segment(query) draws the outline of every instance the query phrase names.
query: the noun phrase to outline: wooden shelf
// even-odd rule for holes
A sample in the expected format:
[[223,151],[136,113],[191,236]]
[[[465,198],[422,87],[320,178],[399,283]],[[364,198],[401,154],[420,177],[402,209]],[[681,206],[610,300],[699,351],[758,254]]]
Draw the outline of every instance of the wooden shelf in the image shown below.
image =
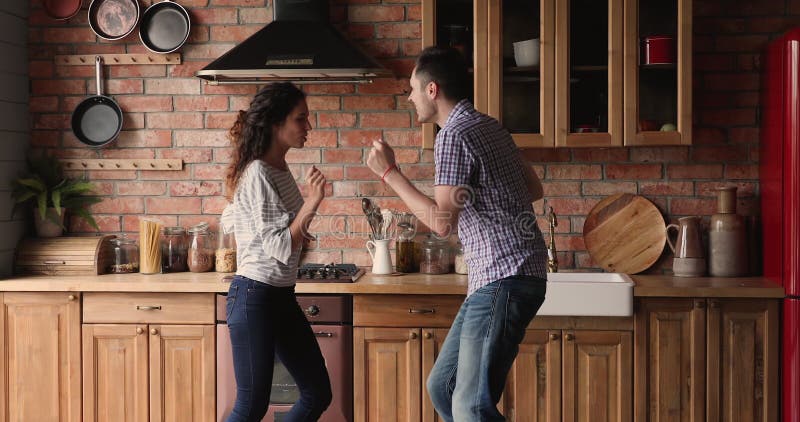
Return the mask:
[[94,65],[96,56],[102,56],[104,65],[120,65],[177,64],[181,64],[181,57],[180,53],[161,54],[151,53],[149,54],[114,54],[60,55],[55,56],[54,62],[59,65]]
[[151,170],[172,171],[178,171],[182,170],[182,159],[61,159],[60,161],[66,170],[136,170],[147,171]]

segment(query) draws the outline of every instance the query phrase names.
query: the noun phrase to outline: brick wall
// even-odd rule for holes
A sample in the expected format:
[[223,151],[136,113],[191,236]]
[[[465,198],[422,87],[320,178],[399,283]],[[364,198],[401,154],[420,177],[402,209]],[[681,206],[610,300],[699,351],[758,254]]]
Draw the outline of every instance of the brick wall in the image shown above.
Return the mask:
[[[230,155],[226,133],[239,109],[246,108],[256,86],[205,86],[192,74],[267,23],[272,15],[270,0],[181,0],[192,16],[192,30],[188,43],[181,49],[182,65],[106,66],[105,92],[113,96],[125,111],[125,128],[117,141],[104,149],[91,149],[80,144],[70,132],[70,113],[78,102],[94,92],[94,66],[59,66],[50,59],[54,54],[145,53],[136,33],[118,42],[99,41],[89,28],[85,12],[63,24],[46,18],[38,0],[31,0],[30,53],[32,145],[53,150],[63,157],[108,158],[131,157],[184,159],[184,170],[175,172],[143,171],[86,172],[106,200],[92,208],[103,233],[136,232],[140,215],[154,216],[166,224],[187,226],[203,220],[214,223],[225,204],[222,179]],[[584,248],[581,233],[584,216],[601,197],[619,191],[643,194],[656,203],[668,219],[694,214],[708,216],[715,211],[714,187],[726,183],[740,186],[740,213],[757,214],[758,170],[758,51],[767,41],[789,27],[800,24],[800,0],[731,1],[721,0],[695,0],[695,122],[694,147],[532,150],[525,153],[544,182],[546,199],[535,207],[540,215],[547,206],[553,206],[561,216],[557,239],[562,268],[594,266]],[[404,208],[394,194],[379,183],[363,163],[367,145],[379,136],[395,146],[403,170],[424,192],[432,193],[432,152],[420,150],[421,139],[418,125],[406,100],[407,80],[382,79],[371,85],[307,85],[313,130],[305,149],[290,152],[293,173],[300,176],[310,164],[317,165],[332,183],[313,230],[320,232],[319,241],[306,256],[306,261],[345,261],[369,266],[370,260],[363,248],[367,225],[360,211],[359,196],[373,197],[382,208]],[[333,0],[333,17],[346,34],[397,74],[407,76],[420,49],[420,3],[412,0]],[[71,232],[91,232],[83,222],[71,222]],[[667,266],[666,258],[654,270]],[[146,8],[150,0],[139,2]]]

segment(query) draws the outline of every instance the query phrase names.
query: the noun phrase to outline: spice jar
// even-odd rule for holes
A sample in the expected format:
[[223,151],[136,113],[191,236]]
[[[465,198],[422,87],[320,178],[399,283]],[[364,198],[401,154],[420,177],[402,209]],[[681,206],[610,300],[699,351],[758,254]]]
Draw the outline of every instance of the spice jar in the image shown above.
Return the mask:
[[217,272],[235,272],[237,267],[236,256],[236,249],[235,236],[233,232],[225,232],[224,228],[220,225],[218,237],[218,246],[215,253],[216,259],[216,263],[215,268]]
[[411,213],[404,212],[395,214],[395,219],[397,223],[396,258],[396,271],[403,273],[410,273],[418,271],[417,248],[414,241],[414,237],[416,233],[416,217]]
[[455,253],[455,257],[454,261],[455,273],[460,274],[468,274],[468,271],[466,263],[464,259],[464,253],[463,248],[461,242],[457,242],[455,249],[454,247]]
[[192,227],[188,230],[190,238],[187,259],[188,267],[191,272],[205,272],[209,271],[213,268],[215,258],[213,242],[208,223],[202,222],[197,225]]
[[127,238],[123,233],[122,237],[112,239],[110,242],[112,249],[112,255],[114,259],[113,263],[108,268],[108,273],[134,273],[139,271],[139,249],[135,240]]
[[446,240],[430,237],[423,242],[421,253],[420,272],[427,274],[443,274],[448,273],[450,269],[449,248]]
[[162,273],[180,272],[187,271],[187,245],[185,231],[182,227],[165,227],[162,231],[161,245],[162,259]]

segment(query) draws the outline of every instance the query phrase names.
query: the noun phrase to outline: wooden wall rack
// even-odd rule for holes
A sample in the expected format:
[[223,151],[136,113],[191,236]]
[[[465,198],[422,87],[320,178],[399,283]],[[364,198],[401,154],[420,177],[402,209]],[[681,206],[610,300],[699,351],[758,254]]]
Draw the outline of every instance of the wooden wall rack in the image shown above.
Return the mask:
[[59,65],[95,65],[95,56],[102,56],[104,65],[136,65],[159,64],[181,64],[181,57],[180,53],[159,54],[150,53],[148,54],[97,54],[75,55],[56,55],[54,59],[55,63]]
[[63,165],[65,170],[138,170],[147,171],[151,170],[172,171],[178,171],[182,170],[182,159],[61,159],[59,160]]

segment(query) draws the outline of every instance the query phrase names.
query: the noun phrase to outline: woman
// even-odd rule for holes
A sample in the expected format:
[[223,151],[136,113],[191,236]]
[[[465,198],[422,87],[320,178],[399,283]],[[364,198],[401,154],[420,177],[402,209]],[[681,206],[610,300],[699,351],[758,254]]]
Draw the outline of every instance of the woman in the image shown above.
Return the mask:
[[234,227],[237,244],[237,271],[227,296],[227,318],[231,341],[237,390],[235,405],[228,421],[260,421],[268,409],[275,356],[281,361],[295,380],[300,390],[300,397],[283,421],[315,421],[329,405],[332,397],[329,379],[323,358],[312,330],[296,300],[294,289],[299,257],[308,227],[324,197],[325,177],[312,165],[305,177],[308,198],[304,201],[285,160],[289,148],[302,148],[311,129],[304,93],[291,83],[276,83],[266,87],[256,94],[247,111],[241,111],[230,132],[234,145],[233,158],[226,177],[227,193],[233,193],[232,204],[226,207],[222,220],[225,228]]

